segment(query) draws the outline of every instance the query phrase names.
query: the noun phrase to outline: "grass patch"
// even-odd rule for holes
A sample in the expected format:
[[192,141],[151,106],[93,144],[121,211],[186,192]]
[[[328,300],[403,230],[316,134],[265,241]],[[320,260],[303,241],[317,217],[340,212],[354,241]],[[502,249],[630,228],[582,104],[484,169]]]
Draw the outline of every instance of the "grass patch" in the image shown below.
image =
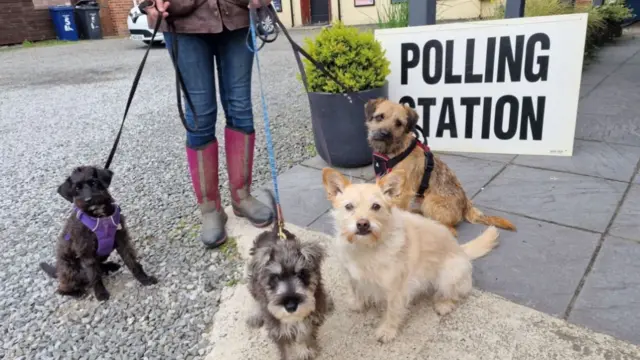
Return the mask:
[[79,43],[76,41],[65,41],[54,39],[52,40],[48,40],[38,41],[32,42],[27,40],[22,43],[22,47],[24,48],[41,47],[47,47],[61,45],[66,45],[75,43]]
[[308,144],[306,147],[306,151],[309,155],[313,157],[317,155],[317,150],[314,144]]
[[383,7],[382,11],[378,10],[378,25],[380,29],[388,28],[392,28],[407,27],[409,22],[409,15],[408,2],[402,2],[400,3],[392,4]]
[[239,258],[239,253],[237,247],[237,242],[235,238],[233,237],[228,237],[226,242],[222,245],[219,247],[219,251],[222,256],[227,260],[230,260]]
[[240,283],[240,280],[235,278],[231,278],[233,279],[229,279],[225,284],[225,286],[230,287],[236,286],[236,285]]

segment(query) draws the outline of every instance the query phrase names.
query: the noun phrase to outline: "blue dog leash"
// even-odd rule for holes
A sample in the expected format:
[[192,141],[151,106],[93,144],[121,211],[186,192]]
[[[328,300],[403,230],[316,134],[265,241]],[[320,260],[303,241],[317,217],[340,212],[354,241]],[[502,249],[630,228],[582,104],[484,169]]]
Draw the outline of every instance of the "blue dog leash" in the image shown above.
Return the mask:
[[257,39],[255,23],[256,17],[255,11],[250,11],[250,30],[252,45],[251,47],[247,46],[250,51],[253,52],[255,57],[259,83],[262,108],[268,155],[274,191],[274,196],[276,204],[277,217],[279,222],[279,235],[282,239],[286,239],[286,236],[283,231],[284,225],[284,220],[281,207],[279,193],[277,177],[277,170],[272,138],[270,127],[270,121],[263,86],[259,56],[259,49],[257,46]]

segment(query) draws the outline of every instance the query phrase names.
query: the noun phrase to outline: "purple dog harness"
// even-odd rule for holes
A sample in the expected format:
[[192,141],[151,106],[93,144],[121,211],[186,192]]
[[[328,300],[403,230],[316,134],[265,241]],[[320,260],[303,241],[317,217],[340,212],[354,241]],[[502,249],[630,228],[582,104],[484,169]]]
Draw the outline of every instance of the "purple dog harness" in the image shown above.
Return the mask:
[[[98,256],[109,256],[114,249],[115,245],[115,237],[117,230],[121,229],[120,220],[120,209],[118,205],[115,205],[115,210],[112,216],[98,218],[92,217],[83,212],[75,206],[73,209],[76,213],[76,217],[89,229],[94,232],[98,240],[98,247],[96,252]],[[70,234],[66,233],[65,238],[66,240],[70,240]]]

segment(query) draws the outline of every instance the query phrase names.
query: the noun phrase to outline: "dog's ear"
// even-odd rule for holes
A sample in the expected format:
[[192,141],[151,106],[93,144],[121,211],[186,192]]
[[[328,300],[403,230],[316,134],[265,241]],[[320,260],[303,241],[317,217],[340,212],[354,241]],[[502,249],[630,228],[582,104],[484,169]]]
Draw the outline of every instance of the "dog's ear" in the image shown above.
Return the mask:
[[103,184],[105,188],[109,187],[113,176],[113,172],[111,170],[107,169],[97,169],[97,177],[99,181]]
[[419,117],[418,113],[412,108],[408,105],[407,104],[403,104],[404,107],[407,115],[406,133],[407,132],[408,133],[412,131],[418,123]]
[[388,173],[381,178],[376,181],[377,184],[386,196],[394,198],[400,195],[405,182],[405,178],[406,174],[404,170],[399,169]]
[[325,167],[322,172],[323,184],[329,200],[333,201],[338,194],[342,193],[347,186],[351,184],[351,182],[339,172],[331,168]]
[[300,249],[301,256],[308,262],[316,266],[317,266],[321,263],[325,256],[325,249],[319,242],[315,241],[311,241],[307,242],[302,242]]
[[57,188],[57,193],[65,199],[70,202],[73,202],[73,195],[72,182],[70,177],[69,177]]
[[384,101],[384,99],[382,98],[378,98],[374,99],[368,100],[364,107],[365,109],[365,119],[366,121],[370,120],[373,116],[378,105]]

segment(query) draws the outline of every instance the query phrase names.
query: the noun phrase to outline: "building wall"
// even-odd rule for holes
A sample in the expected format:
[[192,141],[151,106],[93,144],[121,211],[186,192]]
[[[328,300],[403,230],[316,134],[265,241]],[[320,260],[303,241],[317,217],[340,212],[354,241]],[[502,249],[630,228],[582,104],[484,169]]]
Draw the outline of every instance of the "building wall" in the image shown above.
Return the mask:
[[51,39],[55,38],[54,28],[47,9],[41,7],[36,9],[32,0],[5,0],[0,3],[0,45],[8,45],[21,43],[25,41],[34,41]]
[[123,36],[128,35],[127,21],[127,17],[134,4],[133,0],[100,0],[102,4],[105,4],[109,13],[108,16],[101,17],[103,24],[106,22],[110,28],[111,32],[110,35],[119,36]]
[[[384,15],[386,11],[391,4],[390,0],[375,0],[375,6],[362,6],[356,7],[353,0],[330,0],[332,9],[332,20],[338,20],[338,7],[340,10],[341,18],[345,25],[356,25],[377,24],[380,15]],[[483,7],[489,1],[471,0],[439,0],[437,3],[436,16],[438,20],[450,20],[476,18],[480,16]]]

